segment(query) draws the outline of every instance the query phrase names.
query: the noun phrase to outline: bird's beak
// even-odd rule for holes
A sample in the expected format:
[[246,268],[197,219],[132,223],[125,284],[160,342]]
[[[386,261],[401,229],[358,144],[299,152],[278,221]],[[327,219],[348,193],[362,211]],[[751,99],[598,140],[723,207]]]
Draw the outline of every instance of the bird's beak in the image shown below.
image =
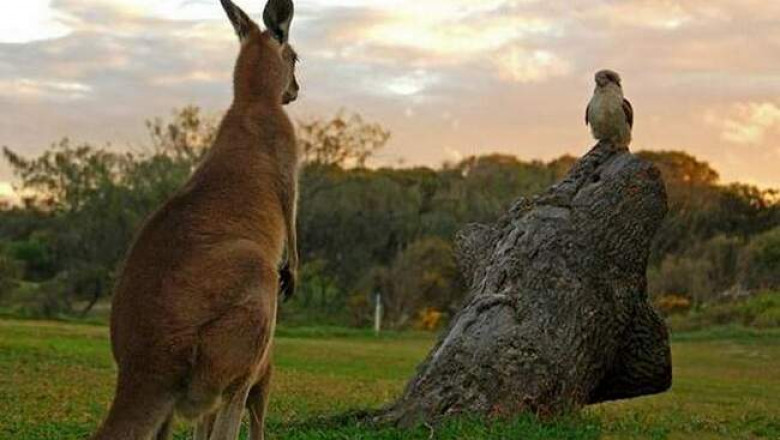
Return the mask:
[[298,96],[298,92],[296,91],[294,92],[285,92],[283,96],[283,105],[287,105],[297,100]]

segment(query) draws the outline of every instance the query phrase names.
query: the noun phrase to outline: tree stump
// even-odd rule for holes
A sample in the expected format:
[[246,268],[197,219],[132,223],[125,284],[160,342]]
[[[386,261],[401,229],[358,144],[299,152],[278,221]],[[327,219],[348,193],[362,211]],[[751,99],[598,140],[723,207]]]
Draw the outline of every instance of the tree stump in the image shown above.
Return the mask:
[[665,187],[658,170],[652,164],[602,142],[577,162],[565,179],[534,200],[521,199],[494,225],[470,225],[458,235],[457,246],[458,260],[471,289],[467,302],[420,367],[401,397],[374,420],[407,426],[422,422],[434,422],[446,416],[466,413],[487,416],[509,416],[528,411],[544,416],[577,409],[588,404],[662,392],[671,386],[671,359],[667,328],[649,304],[646,289],[646,268],[651,241],[667,211]]

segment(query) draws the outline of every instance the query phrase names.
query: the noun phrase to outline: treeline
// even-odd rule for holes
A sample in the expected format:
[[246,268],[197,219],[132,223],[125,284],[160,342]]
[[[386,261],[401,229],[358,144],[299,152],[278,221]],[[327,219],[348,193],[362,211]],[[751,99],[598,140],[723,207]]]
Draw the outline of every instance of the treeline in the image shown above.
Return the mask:
[[[466,293],[453,255],[453,236],[465,223],[493,221],[519,197],[533,196],[561,178],[576,159],[568,156],[549,162],[525,162],[506,154],[474,157],[438,168],[365,168],[366,162],[387,143],[390,134],[379,125],[367,123],[357,116],[339,115],[329,120],[299,122],[299,137],[305,161],[301,176],[299,236],[303,264],[301,286],[295,298],[281,310],[287,323],[368,325],[376,293],[381,293],[387,322],[398,327],[414,325],[435,326],[438,320],[456,310]],[[86,315],[110,296],[113,280],[127,248],[141,222],[186,180],[215,137],[215,120],[203,117],[197,108],[189,107],[175,113],[169,121],[157,119],[147,123],[151,143],[144,149],[128,152],[62,141],[37,158],[27,159],[6,148],[3,152],[21,183],[24,205],[0,211],[0,305],[7,311],[39,316]],[[719,186],[717,173],[705,163],[680,152],[644,152],[639,154],[657,164],[666,178],[671,209],[652,251],[649,278],[651,294],[675,307],[695,307],[720,300],[724,294],[738,294],[780,286],[780,206],[777,193],[745,185]]]

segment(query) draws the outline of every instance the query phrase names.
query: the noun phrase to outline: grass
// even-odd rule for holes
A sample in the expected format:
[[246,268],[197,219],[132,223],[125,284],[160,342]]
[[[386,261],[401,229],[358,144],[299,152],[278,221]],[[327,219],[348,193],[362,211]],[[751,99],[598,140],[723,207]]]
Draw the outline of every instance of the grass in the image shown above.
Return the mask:
[[[423,427],[407,431],[368,428],[355,421],[335,424],[322,417],[354,409],[376,408],[395,398],[433,342],[432,335],[416,333],[395,333],[376,338],[367,332],[328,328],[310,329],[281,329],[278,335],[268,437],[272,439],[524,439],[590,439],[603,438],[690,439],[780,439],[780,330],[761,331],[732,328],[676,335],[673,339],[675,376],[673,389],[666,394],[590,407],[581,414],[543,423],[527,415],[507,422],[488,423],[478,419],[457,419],[435,428]],[[78,439],[87,437],[100,421],[112,396],[115,372],[109,349],[107,328],[101,326],[29,321],[0,320],[0,439]],[[183,424],[177,431],[176,439],[190,438]]]

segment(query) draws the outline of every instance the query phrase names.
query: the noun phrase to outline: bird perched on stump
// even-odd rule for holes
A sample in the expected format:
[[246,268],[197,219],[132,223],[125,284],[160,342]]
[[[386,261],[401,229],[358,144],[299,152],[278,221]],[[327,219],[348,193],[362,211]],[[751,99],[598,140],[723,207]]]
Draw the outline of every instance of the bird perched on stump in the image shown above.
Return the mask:
[[590,125],[591,131],[596,140],[610,142],[616,147],[627,149],[631,141],[631,132],[633,125],[633,109],[629,101],[624,98],[620,77],[616,72],[609,70],[601,70],[595,74],[596,89],[586,111],[586,125]]

